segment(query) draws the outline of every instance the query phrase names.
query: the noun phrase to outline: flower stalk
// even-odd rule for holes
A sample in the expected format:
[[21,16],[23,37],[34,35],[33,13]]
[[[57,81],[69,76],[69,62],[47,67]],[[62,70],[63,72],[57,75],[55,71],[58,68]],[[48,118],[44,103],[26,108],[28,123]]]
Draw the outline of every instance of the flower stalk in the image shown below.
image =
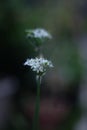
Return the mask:
[[39,130],[39,119],[40,105],[40,89],[41,77],[39,76],[37,80],[37,90],[36,101],[35,110],[33,124],[33,129],[31,130]]
[[52,62],[47,60],[48,59],[45,59],[41,57],[39,58],[31,59],[27,59],[25,63],[23,64],[29,66],[30,66],[33,71],[36,72],[36,76],[37,86],[37,90],[36,101],[35,110],[33,124],[32,128],[34,128],[31,130],[39,130],[39,119],[40,105],[40,89],[41,85],[40,87],[42,78],[44,76],[47,70],[47,68],[52,68],[53,66]]
[[52,37],[50,33],[44,29],[40,28],[38,28],[36,29],[26,30],[27,34],[27,38],[29,39],[30,44],[34,47],[35,51],[39,53],[39,58],[37,57],[33,59],[34,58],[29,59],[28,58],[24,64],[25,65],[30,66],[32,70],[32,71],[36,72],[37,89],[36,100],[35,108],[34,117],[32,125],[33,125],[32,128],[32,130],[39,130],[39,120],[40,104],[40,87],[42,78],[45,74],[48,68],[52,68],[53,66],[52,62],[47,60],[48,59],[44,59],[42,53],[42,44],[45,43],[46,40],[48,39],[52,39]]

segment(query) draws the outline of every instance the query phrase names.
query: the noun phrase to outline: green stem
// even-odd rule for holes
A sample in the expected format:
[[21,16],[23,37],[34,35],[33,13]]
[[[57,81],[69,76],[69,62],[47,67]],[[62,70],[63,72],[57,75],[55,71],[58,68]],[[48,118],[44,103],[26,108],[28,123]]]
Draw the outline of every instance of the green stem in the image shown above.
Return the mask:
[[35,111],[33,123],[33,130],[39,130],[39,118],[40,104],[40,82],[41,78],[40,75],[37,81],[37,91],[36,100]]

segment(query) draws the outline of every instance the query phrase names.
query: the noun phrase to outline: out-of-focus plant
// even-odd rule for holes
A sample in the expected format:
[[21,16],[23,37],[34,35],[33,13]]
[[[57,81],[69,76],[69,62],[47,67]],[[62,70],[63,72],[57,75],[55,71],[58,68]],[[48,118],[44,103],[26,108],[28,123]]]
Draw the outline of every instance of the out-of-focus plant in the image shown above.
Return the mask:
[[42,44],[46,42],[46,40],[48,40],[52,38],[51,34],[49,33],[47,32],[49,31],[45,31],[47,30],[40,28],[36,28],[38,29],[32,29],[26,30],[27,34],[27,38],[29,39],[29,43],[34,47],[35,51],[39,51],[37,52],[41,53],[41,50]]

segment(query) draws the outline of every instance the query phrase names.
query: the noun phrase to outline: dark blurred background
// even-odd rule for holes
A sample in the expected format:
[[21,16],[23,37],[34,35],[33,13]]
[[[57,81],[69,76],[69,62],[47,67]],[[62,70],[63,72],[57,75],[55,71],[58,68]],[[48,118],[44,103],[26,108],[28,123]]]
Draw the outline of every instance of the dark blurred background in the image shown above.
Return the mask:
[[[44,28],[50,32],[53,36],[52,40],[48,41],[42,45],[42,51],[44,56],[52,61],[54,65],[54,69],[52,72],[48,72],[44,78],[42,83],[41,94],[41,101],[42,105],[41,110],[42,113],[42,108],[48,111],[51,106],[54,113],[56,107],[58,109],[56,110],[58,118],[57,119],[58,123],[54,124],[51,129],[47,124],[43,129],[52,130],[56,129],[61,130],[87,130],[87,104],[87,62],[86,64],[87,58],[87,53],[86,49],[87,45],[87,0],[43,0],[45,1],[37,0],[38,1],[32,0],[1,0],[0,3],[0,129],[23,130],[31,129],[32,119],[30,114],[33,105],[34,99],[36,92],[36,87],[35,76],[29,68],[22,66],[28,56],[29,58],[37,56],[37,53],[29,42],[29,39],[26,38],[26,34],[25,30],[28,29],[40,28]],[[58,105],[53,108],[53,104],[55,95],[57,95],[57,99],[56,103]],[[43,107],[48,104],[48,109]],[[55,115],[50,115],[53,116],[55,119]]]

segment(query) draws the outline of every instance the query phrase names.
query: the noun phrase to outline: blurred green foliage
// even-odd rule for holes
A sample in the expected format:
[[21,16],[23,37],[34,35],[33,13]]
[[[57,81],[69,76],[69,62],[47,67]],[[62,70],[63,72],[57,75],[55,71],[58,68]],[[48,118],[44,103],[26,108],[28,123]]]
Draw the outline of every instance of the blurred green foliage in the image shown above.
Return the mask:
[[[48,42],[43,45],[43,50],[42,50],[45,57],[49,58],[53,61],[55,68],[63,71],[63,75],[65,79],[71,81],[80,80],[83,68],[82,69],[81,60],[78,51],[77,47],[77,43],[75,42],[75,38],[76,38],[82,34],[87,31],[87,13],[86,15],[87,9],[86,10],[87,4],[86,0],[79,0],[81,1],[76,0],[70,1],[72,0],[43,0],[45,1],[37,0],[38,1],[32,0],[1,0],[0,3],[0,71],[3,72],[13,73],[19,75],[19,77],[21,76],[25,76],[22,74],[26,73],[25,77],[28,83],[29,81],[28,69],[23,68],[23,64],[27,57],[34,57],[37,55],[33,48],[26,37],[25,29],[26,31],[26,29],[39,28],[37,27],[46,28],[53,36],[52,42]],[[25,86],[28,86],[27,82]],[[32,83],[33,78],[30,82]]]

